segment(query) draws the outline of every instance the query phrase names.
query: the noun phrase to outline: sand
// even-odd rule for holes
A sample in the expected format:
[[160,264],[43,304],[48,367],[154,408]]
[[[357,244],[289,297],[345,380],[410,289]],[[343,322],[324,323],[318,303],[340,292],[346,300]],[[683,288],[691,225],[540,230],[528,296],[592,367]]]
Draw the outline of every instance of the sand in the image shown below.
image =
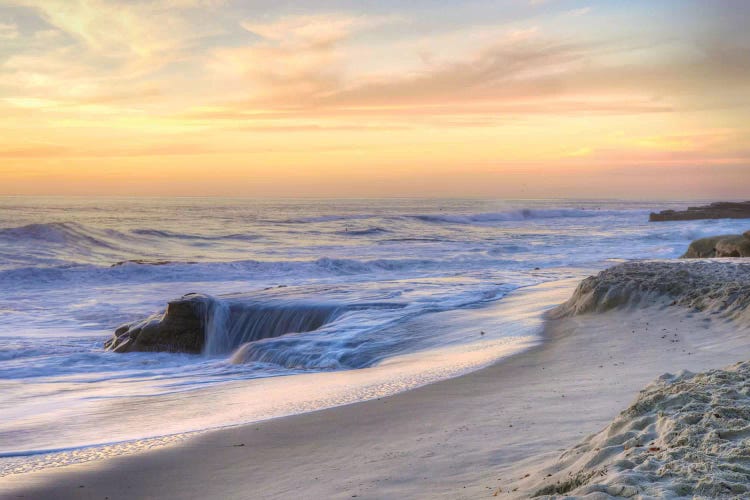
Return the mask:
[[750,362],[743,362],[722,370],[712,370],[698,374],[686,372],[677,375],[665,374],[643,391],[636,401],[604,429],[563,454],[558,462],[548,469],[552,479],[547,479],[537,490],[544,497],[562,493],[578,497],[597,496],[633,497],[637,495],[663,498],[678,497],[703,498],[750,497]]
[[[669,419],[680,419],[681,415],[661,416],[655,407],[633,416],[633,420],[644,419],[641,430],[622,420],[621,410],[631,407],[643,387],[666,372],[715,370],[750,358],[750,338],[747,323],[740,309],[704,307],[703,313],[682,296],[693,292],[690,286],[654,292],[654,286],[645,286],[610,307],[589,298],[592,307],[558,311],[558,319],[548,321],[543,344],[479,371],[386,398],[202,434],[179,445],[119,458],[2,478],[0,494],[7,498],[193,498],[522,498],[579,473],[586,481],[579,488],[600,484],[589,492],[594,498],[631,492],[619,486],[641,487],[653,481],[648,470],[637,471],[643,476],[627,483],[622,478],[644,463],[637,457],[627,457],[635,465],[628,471],[623,443],[605,443],[615,447],[611,454],[592,461],[588,454],[597,454],[607,439],[620,432],[666,449],[655,470],[671,461],[665,430]],[[711,263],[687,275],[718,283],[745,271],[725,267],[730,264]],[[671,390],[664,384],[687,383],[687,375],[664,378],[644,394]],[[685,491],[662,485],[652,491]],[[630,272],[645,271],[644,263]],[[622,279],[612,279],[615,290]],[[584,300],[579,292],[572,302]],[[609,287],[597,282],[599,291]],[[659,273],[675,273],[673,267]],[[619,462],[617,471],[609,461]],[[596,476],[606,467],[606,476]]]

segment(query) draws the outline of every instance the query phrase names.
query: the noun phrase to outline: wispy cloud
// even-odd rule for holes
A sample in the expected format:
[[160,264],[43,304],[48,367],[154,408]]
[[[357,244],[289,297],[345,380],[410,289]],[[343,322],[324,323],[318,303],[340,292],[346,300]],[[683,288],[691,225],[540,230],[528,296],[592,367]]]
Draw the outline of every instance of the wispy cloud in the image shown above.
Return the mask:
[[453,3],[328,2],[325,11],[310,3],[287,4],[272,1],[170,0],[159,2],[113,0],[13,0],[1,9],[0,43],[0,156],[8,162],[36,162],[75,157],[92,163],[110,157],[129,165],[161,158],[188,161],[188,156],[231,155],[237,165],[335,165],[417,163],[508,165],[515,163],[566,165],[640,162],[644,165],[737,163],[747,158],[748,125],[747,86],[750,81],[750,33],[745,26],[750,4],[734,0],[650,2],[635,0],[627,5],[566,0],[508,0]]
[[359,16],[350,16],[339,14],[319,14],[311,15],[286,16],[268,23],[260,23],[252,21],[241,21],[241,26],[248,31],[261,37],[266,41],[273,42],[285,47],[326,47],[346,39],[354,33],[360,31],[380,25],[387,22],[391,22],[396,18]]
[[11,40],[15,39],[19,37],[19,33],[18,28],[15,24],[9,23],[4,23],[0,22],[0,40]]
[[591,12],[591,7],[581,7],[583,8],[579,8],[571,10],[567,12],[567,15],[575,17],[583,16]]

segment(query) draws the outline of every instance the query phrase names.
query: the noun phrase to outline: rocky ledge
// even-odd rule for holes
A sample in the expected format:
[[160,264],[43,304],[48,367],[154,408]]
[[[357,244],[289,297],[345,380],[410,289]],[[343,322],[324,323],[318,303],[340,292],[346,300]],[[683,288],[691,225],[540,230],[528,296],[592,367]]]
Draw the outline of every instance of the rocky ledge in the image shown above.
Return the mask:
[[247,294],[234,294],[214,297],[193,293],[169,302],[165,311],[142,320],[119,327],[105,344],[105,349],[117,352],[147,351],[218,354],[227,354],[246,344],[291,333],[302,333],[316,330],[334,319],[347,308],[337,303],[274,299]]
[[687,251],[681,258],[702,258],[725,257],[750,257],[750,231],[747,231],[740,235],[723,235],[699,239],[692,242]]
[[678,221],[708,219],[723,219],[727,218],[738,219],[750,218],[750,200],[743,202],[717,202],[709,205],[696,207],[690,207],[684,211],[667,210],[656,213],[650,213],[649,221]]
[[643,261],[620,264],[585,279],[580,283],[570,299],[550,312],[552,318],[571,316],[620,308],[654,306],[682,306],[696,310],[750,322],[750,264],[727,261]]
[[205,324],[207,315],[212,299],[208,296],[197,294],[190,294],[169,302],[164,314],[155,314],[141,321],[119,327],[114,334],[104,345],[105,349],[116,352],[151,351],[180,352],[199,354],[202,350],[205,342]]

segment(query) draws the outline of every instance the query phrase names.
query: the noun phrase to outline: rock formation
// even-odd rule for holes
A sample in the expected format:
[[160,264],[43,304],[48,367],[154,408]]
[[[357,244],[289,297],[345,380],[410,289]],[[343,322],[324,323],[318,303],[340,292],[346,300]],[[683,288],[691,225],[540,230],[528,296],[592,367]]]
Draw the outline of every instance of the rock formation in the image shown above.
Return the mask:
[[245,344],[290,333],[298,333],[316,330],[336,318],[346,307],[335,303],[261,299],[256,296],[238,294],[229,296],[214,297],[198,294],[189,294],[169,302],[165,312],[153,315],[141,321],[119,327],[105,344],[105,349],[117,352],[152,351],[217,354],[226,354]]
[[205,327],[208,310],[212,299],[204,295],[194,294],[188,294],[179,299],[170,301],[164,313],[153,315],[141,321],[119,327],[114,333],[113,337],[105,343],[105,349],[117,352],[148,351],[157,351],[198,353],[202,351],[205,341]]
[[750,200],[743,202],[717,202],[706,206],[690,207],[684,211],[667,210],[656,213],[650,213],[649,221],[677,221],[707,219],[720,219],[724,218],[741,219],[746,218],[750,219]]
[[743,235],[723,235],[699,239],[692,242],[687,251],[681,258],[701,258],[724,257],[750,257],[750,231],[746,231]]
[[604,312],[612,309],[647,306],[680,306],[739,319],[750,325],[750,263],[739,263],[716,261],[635,261],[614,266],[584,280],[580,283],[570,299],[550,312],[550,317],[557,318],[595,312]]

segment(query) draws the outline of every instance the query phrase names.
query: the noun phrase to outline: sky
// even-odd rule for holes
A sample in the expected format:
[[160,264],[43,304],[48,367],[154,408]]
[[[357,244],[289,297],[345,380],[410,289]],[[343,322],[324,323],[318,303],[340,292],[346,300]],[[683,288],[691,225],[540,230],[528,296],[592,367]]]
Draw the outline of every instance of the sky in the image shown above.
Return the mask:
[[436,196],[526,198],[672,198],[737,199],[750,197],[750,2],[739,0],[399,0],[244,1],[200,0],[0,0],[0,195],[88,195],[318,197]]

